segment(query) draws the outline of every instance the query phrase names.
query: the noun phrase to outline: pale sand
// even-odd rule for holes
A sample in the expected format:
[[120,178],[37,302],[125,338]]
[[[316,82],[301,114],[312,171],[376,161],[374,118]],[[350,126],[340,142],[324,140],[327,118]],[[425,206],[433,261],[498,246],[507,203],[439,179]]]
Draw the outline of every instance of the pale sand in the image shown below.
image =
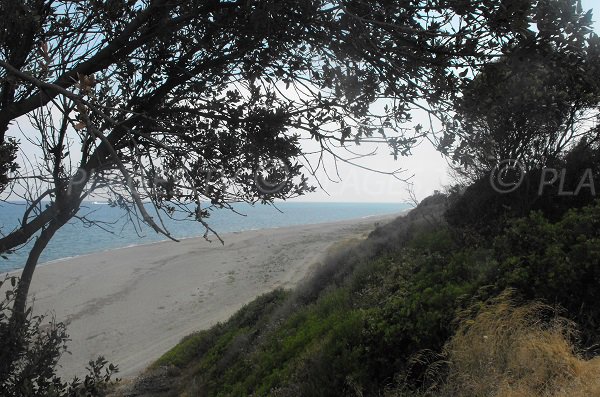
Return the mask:
[[224,234],[225,245],[215,242],[209,243],[200,238],[187,239],[180,242],[163,242],[121,249],[78,257],[37,267],[29,296],[35,299],[34,313],[55,312],[57,320],[66,321],[72,341],[68,345],[71,355],[65,354],[60,361],[60,374],[67,377],[86,374],[84,368],[90,359],[102,355],[120,367],[119,377],[125,378],[134,376],[189,334],[225,320],[243,305],[262,293],[278,287],[291,287],[306,275],[311,265],[317,263],[331,245],[338,241],[363,235],[373,229],[376,223],[391,220],[396,216],[390,215],[340,222]]

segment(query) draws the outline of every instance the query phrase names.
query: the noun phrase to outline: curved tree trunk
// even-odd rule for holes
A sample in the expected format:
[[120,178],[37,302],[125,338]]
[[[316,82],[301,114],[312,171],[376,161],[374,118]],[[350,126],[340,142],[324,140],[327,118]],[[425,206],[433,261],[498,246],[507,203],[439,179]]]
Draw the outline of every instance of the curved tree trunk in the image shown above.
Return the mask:
[[25,316],[27,299],[31,282],[33,278],[33,274],[38,263],[41,254],[53,236],[66,222],[55,218],[41,233],[35,242],[28,256],[26,264],[23,270],[16,290],[12,316],[12,322],[16,325],[21,324],[24,320]]
[[0,380],[12,372],[20,355],[27,330],[25,326],[27,319],[27,299],[33,275],[41,254],[56,232],[67,222],[70,217],[60,218],[54,218],[42,231],[38,237],[29,253],[26,264],[22,272],[17,287],[13,304],[12,311],[8,326],[4,334],[6,346],[0,350]]

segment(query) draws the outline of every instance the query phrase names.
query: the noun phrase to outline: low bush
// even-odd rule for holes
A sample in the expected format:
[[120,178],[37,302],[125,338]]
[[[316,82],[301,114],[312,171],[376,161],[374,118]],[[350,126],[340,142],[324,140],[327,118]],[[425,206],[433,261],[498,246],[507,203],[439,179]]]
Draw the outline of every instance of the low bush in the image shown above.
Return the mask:
[[492,170],[474,182],[461,193],[459,189],[453,189],[449,199],[449,203],[445,218],[457,237],[461,237],[466,244],[479,244],[501,233],[511,219],[526,217],[532,211],[540,211],[547,220],[554,222],[559,220],[570,210],[592,205],[600,190],[600,147],[598,142],[592,143],[582,140],[562,156],[558,158],[549,159],[544,169],[539,168],[526,170],[522,181],[514,191],[499,193],[493,186],[493,179],[498,175]]
[[112,375],[118,371],[117,367],[109,363],[102,357],[89,362],[88,373],[83,380],[76,378],[69,382],[65,382],[56,375],[58,360],[67,350],[68,335],[64,324],[42,315],[33,316],[31,308],[27,309],[25,320],[21,324],[12,320],[12,306],[17,277],[6,277],[0,284],[0,289],[4,296],[0,303],[0,397],[85,397],[103,396],[111,382]]
[[567,310],[569,317],[580,325],[584,344],[589,346],[600,342],[598,337],[600,329],[600,308],[597,303],[600,299],[600,291],[598,287],[600,280],[600,201],[596,204],[567,212],[560,221],[554,223],[545,218],[541,212],[534,212],[528,217],[512,221],[504,233],[496,238],[494,245],[494,257],[498,264],[495,277],[489,281],[499,290],[510,287],[516,289],[528,299],[540,299],[551,304],[559,304]]

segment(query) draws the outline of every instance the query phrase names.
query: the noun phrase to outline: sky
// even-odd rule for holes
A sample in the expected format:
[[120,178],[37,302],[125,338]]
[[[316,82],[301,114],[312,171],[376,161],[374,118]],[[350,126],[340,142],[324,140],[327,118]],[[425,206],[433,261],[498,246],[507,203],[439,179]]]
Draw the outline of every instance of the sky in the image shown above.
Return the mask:
[[[398,180],[391,176],[369,171],[350,165],[338,162],[337,166],[339,177],[333,172],[336,168],[334,163],[329,159],[327,166],[331,180],[322,172],[318,173],[319,183],[314,179],[310,181],[312,185],[319,186],[316,192],[308,194],[293,200],[308,202],[410,202],[409,184]],[[400,157],[395,161],[385,146],[376,147],[364,145],[356,149],[363,153],[367,153],[377,149],[376,154],[360,160],[362,166],[386,172],[390,172],[399,169],[405,170],[399,175],[404,179],[409,179],[415,196],[419,201],[430,195],[436,190],[443,190],[452,184],[452,179],[449,175],[447,160],[428,142],[421,142],[412,152],[410,156]],[[594,30],[600,34],[600,0],[582,0],[582,5],[585,10],[594,9]],[[417,115],[407,127],[412,128],[418,124],[427,126],[429,121]],[[22,149],[26,152],[34,150],[34,146],[22,140]],[[348,158],[349,153],[339,152]]]

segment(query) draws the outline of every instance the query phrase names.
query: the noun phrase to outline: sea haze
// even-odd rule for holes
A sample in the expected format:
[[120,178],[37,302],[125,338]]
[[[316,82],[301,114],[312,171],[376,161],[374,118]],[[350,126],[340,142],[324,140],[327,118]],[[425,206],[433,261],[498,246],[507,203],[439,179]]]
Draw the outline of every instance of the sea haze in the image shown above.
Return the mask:
[[[328,222],[398,213],[411,207],[407,203],[313,203],[285,202],[276,204],[279,211],[273,206],[240,204],[234,205],[235,210],[243,215],[225,209],[212,211],[207,223],[219,234],[249,230]],[[58,231],[40,258],[40,263],[86,254],[135,245],[150,243],[167,239],[163,235],[159,235],[145,225],[140,226],[124,220],[123,211],[105,204],[97,204],[89,202],[78,213],[98,222],[104,230],[97,226],[88,227],[80,221],[74,220]],[[0,203],[0,230],[4,235],[14,229],[19,223],[25,208],[23,203]],[[175,221],[162,217],[172,235],[177,238],[186,238],[204,235],[204,228],[197,222],[188,220]],[[9,255],[7,259],[0,259],[0,272],[22,268],[26,260],[26,255],[33,242],[31,240],[26,246]],[[219,244],[212,235],[215,244]]]

